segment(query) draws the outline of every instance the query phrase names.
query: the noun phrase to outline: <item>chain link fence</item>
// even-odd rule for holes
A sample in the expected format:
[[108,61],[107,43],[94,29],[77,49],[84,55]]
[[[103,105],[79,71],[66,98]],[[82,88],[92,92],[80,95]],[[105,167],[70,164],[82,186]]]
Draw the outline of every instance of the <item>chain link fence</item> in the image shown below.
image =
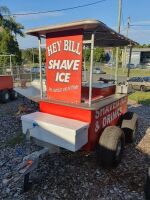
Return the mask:
[[[34,80],[40,79],[40,68],[38,67],[32,67],[16,66],[12,66],[12,68],[9,67],[11,66],[5,66],[1,67],[0,65],[0,75],[12,75],[14,83],[16,84],[14,85],[21,85],[19,84],[23,81],[25,81],[29,83],[33,81]],[[45,69],[43,66],[42,71],[42,76],[44,80],[45,78]]]

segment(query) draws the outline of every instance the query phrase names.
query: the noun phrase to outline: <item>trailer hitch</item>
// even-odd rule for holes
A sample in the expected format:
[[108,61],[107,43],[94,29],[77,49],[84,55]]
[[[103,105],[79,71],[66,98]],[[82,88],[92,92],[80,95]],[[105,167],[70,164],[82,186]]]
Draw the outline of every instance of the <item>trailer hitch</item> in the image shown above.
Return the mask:
[[5,177],[3,180],[3,185],[6,186],[13,182],[17,182],[18,181],[23,177],[24,177],[24,186],[23,184],[24,192],[26,192],[29,188],[29,178],[30,172],[31,172],[38,167],[39,159],[39,158],[43,158],[44,156],[48,155],[49,149],[47,148],[43,148],[42,150],[34,152],[28,155],[23,158],[23,162],[18,165],[20,166],[18,166],[16,171],[10,176],[9,177]]
[[[34,152],[24,157],[22,163],[19,164],[16,169],[12,174],[8,176],[3,179],[3,186],[6,186],[13,182],[17,182],[18,181],[23,177],[24,177],[24,186],[23,184],[24,192],[26,192],[29,188],[29,180],[30,172],[31,172],[38,167],[39,159],[39,158],[43,158],[44,156],[48,155],[49,150],[48,148],[44,148],[42,149]],[[28,154],[30,151],[30,133],[28,129],[27,131],[26,137],[27,139],[27,148]]]

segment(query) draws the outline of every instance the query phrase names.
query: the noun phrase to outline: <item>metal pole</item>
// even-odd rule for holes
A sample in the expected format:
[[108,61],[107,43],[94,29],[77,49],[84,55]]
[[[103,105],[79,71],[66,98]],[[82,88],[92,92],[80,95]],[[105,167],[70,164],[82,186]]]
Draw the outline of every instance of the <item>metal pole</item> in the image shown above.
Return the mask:
[[85,50],[84,53],[84,81],[88,80],[87,79],[86,74],[86,45],[84,49]]
[[129,57],[128,68],[127,81],[129,79],[130,73],[130,68],[131,60],[132,50],[132,46],[130,46]]
[[[126,30],[127,28],[126,33],[127,38],[128,36],[130,26],[131,18],[129,17],[128,16],[127,26]],[[124,67],[126,67],[126,63],[127,65],[126,61],[127,47],[125,45],[124,52]]]
[[[118,79],[118,68],[119,54],[119,47],[117,47],[116,50],[116,62],[115,77],[115,81],[117,85]],[[118,14],[118,33],[120,33],[120,29],[121,19],[122,3],[122,0],[117,0],[119,1]]]
[[34,48],[32,46],[32,61],[33,63],[31,67],[30,66],[31,79],[31,83],[33,79],[32,76],[32,69],[34,66]]
[[11,75],[13,75],[12,70],[12,63],[11,54],[10,57],[10,65]]
[[41,52],[41,39],[39,35],[38,39],[39,47],[39,60],[40,74],[40,94],[41,100],[43,97],[43,89],[42,76],[42,65]]
[[89,88],[89,106],[91,106],[92,98],[92,79],[93,75],[92,77],[93,69],[93,61],[94,47],[94,39],[95,33],[96,32],[92,33],[91,40],[91,53],[90,68],[90,73]]

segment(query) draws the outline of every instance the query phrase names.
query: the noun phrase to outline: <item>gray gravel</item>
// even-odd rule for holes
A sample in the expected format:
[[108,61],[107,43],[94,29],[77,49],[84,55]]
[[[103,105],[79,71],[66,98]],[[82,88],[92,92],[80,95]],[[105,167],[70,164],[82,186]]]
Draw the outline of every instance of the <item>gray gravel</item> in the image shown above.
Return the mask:
[[[24,149],[25,145],[22,141],[21,144],[11,147],[9,146],[8,142],[19,133],[21,132],[21,125],[20,116],[15,116],[18,110],[18,106],[24,103],[29,107],[36,111],[36,106],[26,99],[20,98],[18,100],[4,104],[0,104],[0,199],[15,200],[33,199],[42,200],[68,199],[69,200],[81,199],[102,200],[119,200],[123,199],[140,200],[144,199],[144,195],[143,190],[146,172],[149,162],[148,158],[144,155],[136,150],[135,146],[145,133],[146,129],[150,126],[150,107],[140,105],[130,106],[130,111],[133,111],[139,114],[139,124],[136,142],[133,144],[126,146],[123,159],[120,165],[115,169],[107,170],[99,167],[96,161],[96,157],[94,152],[89,154],[82,152],[71,153],[71,152],[65,150],[61,150],[62,153],[50,155],[43,159],[40,163],[38,169],[31,174],[32,188],[24,194],[22,188],[23,180],[18,181],[20,183],[12,184],[5,188],[2,184],[2,179],[6,174],[10,174],[21,160],[25,153],[22,150],[19,156],[16,152],[16,148]],[[32,147],[32,151],[40,148],[33,144]]]

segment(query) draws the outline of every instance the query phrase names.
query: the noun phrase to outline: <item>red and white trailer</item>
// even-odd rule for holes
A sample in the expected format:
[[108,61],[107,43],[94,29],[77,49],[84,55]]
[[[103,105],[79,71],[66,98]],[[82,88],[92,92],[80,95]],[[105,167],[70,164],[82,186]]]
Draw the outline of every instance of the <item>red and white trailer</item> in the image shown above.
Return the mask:
[[[122,157],[125,142],[132,142],[134,138],[137,122],[137,116],[135,113],[127,112],[127,85],[117,85],[119,84],[103,80],[103,82],[95,83],[93,81],[93,52],[95,46],[106,47],[124,46],[128,45],[131,47],[136,43],[111,29],[101,22],[97,20],[83,20],[75,22],[58,25],[50,26],[28,30],[27,34],[38,37],[39,45],[39,56],[41,88],[41,96],[39,104],[39,112],[32,113],[22,116],[22,121],[23,133],[26,134],[28,141],[31,136],[38,140],[42,146],[51,148],[51,151],[56,150],[56,146],[64,148],[74,152],[79,150],[88,151],[96,150],[98,162],[105,167],[113,167],[118,165]],[[82,54],[84,46],[91,49],[90,70],[89,80],[86,83],[82,81]],[[31,159],[32,161],[24,164],[25,170],[21,171],[25,177],[25,183],[27,183],[29,172],[37,166],[39,156],[47,152],[46,147],[45,149],[24,159],[26,160]],[[46,97],[43,96],[42,69],[41,60],[41,39],[45,37],[46,43]],[[36,164],[34,165],[34,160]]]
[[[83,20],[75,22],[58,25],[50,26],[28,30],[27,34],[38,37],[39,45],[39,54],[40,68],[41,66],[41,38],[45,38],[46,42],[46,78],[47,96],[43,98],[42,71],[40,76],[41,84],[41,98],[39,104],[39,112],[37,112],[22,116],[23,133],[25,133],[30,129],[31,136],[42,142],[50,144],[68,149],[72,151],[76,151],[81,149],[85,151],[91,151],[97,147],[97,151],[98,159],[102,165],[108,167],[115,166],[120,162],[122,155],[125,141],[132,141],[134,136],[137,122],[137,115],[127,111],[127,85],[118,85],[110,82],[106,83],[102,82],[93,83],[93,52],[95,46],[106,47],[124,46],[129,45],[130,47],[137,43],[117,33],[98,20]],[[91,49],[90,71],[89,80],[85,83],[82,82],[82,57],[84,45]]]

